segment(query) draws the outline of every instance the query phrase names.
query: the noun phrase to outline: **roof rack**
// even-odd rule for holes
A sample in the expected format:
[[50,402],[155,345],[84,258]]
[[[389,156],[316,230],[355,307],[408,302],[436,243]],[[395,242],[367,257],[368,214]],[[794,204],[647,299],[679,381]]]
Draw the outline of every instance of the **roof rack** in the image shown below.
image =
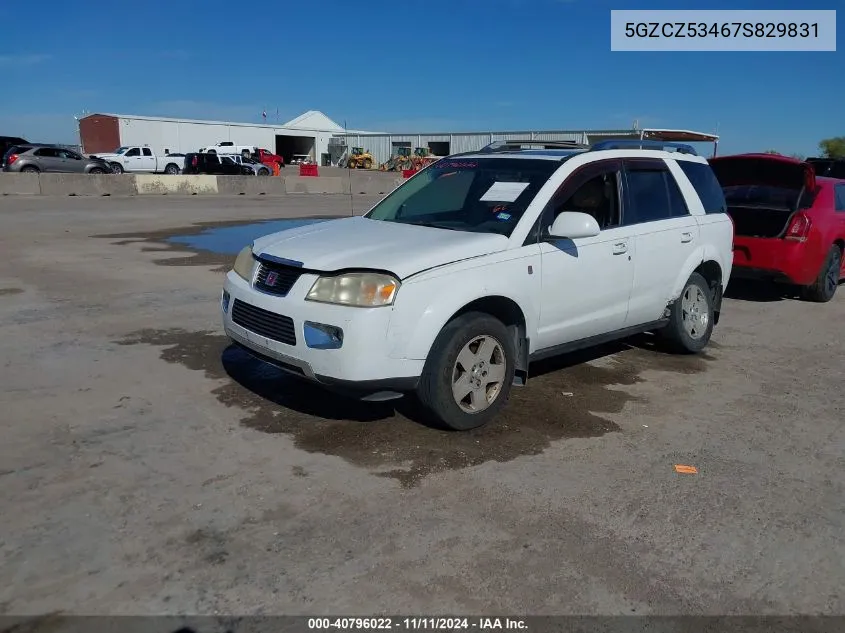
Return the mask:
[[558,140],[554,141],[531,139],[527,140],[501,140],[492,142],[480,150],[479,153],[485,153],[506,152],[519,150],[526,146],[538,146],[544,149],[589,149],[589,145],[587,145],[573,141]]
[[617,149],[648,149],[666,151],[675,151],[679,153],[689,154],[694,156],[698,155],[695,149],[690,145],[681,143],[656,140],[620,139],[611,139],[599,142],[591,146],[590,150],[595,151]]

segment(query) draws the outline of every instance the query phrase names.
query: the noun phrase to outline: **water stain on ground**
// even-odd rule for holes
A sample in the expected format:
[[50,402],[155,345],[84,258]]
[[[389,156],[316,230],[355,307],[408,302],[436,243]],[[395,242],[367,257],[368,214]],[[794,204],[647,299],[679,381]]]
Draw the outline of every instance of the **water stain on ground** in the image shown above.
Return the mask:
[[5,295],[9,295],[20,294],[24,292],[24,290],[20,288],[10,287],[12,288],[0,288],[0,296]]
[[189,226],[146,232],[93,235],[94,238],[115,239],[114,245],[142,244],[141,252],[174,253],[180,256],[155,259],[154,264],[165,266],[217,266],[216,272],[229,270],[238,252],[252,241],[262,236],[272,233],[337,218],[338,217],[315,216],[304,218],[289,218],[272,220],[224,221],[200,223]]
[[663,353],[645,336],[533,364],[528,387],[512,389],[510,401],[499,418],[486,427],[467,432],[450,432],[428,425],[412,397],[384,403],[367,403],[335,396],[314,385],[296,379],[251,357],[219,333],[170,330],[142,330],[116,343],[124,345],[144,344],[162,347],[161,359],[203,372],[211,379],[226,381],[212,392],[222,404],[246,410],[242,425],[267,433],[289,434],[298,448],[310,452],[339,456],[356,465],[374,470],[378,475],[397,479],[403,487],[412,487],[424,477],[438,471],[464,468],[492,461],[508,461],[521,456],[540,454],[556,440],[597,437],[621,428],[601,415],[618,413],[635,398],[619,388],[642,382],[640,375],[645,370],[691,374],[704,371],[711,355],[682,356]]

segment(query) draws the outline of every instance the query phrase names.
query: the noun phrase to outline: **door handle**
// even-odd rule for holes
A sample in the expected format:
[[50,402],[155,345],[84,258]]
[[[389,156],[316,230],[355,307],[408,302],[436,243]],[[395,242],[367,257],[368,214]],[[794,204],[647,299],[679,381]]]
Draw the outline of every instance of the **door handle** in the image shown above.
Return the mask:
[[693,238],[692,233],[688,232],[685,232],[681,234],[681,241],[682,243],[686,243],[691,242]]
[[627,252],[627,242],[618,242],[613,245],[613,254],[622,254]]

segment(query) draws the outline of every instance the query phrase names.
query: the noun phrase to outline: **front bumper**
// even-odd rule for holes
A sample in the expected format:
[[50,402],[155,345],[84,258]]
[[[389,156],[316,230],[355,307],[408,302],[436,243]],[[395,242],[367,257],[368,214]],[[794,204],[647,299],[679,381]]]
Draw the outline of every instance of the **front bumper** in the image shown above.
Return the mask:
[[[309,302],[302,299],[316,278],[313,274],[304,274],[296,282],[286,297],[270,295],[257,290],[231,270],[224,283],[223,297],[229,299],[221,302],[224,330],[232,341],[253,356],[290,374],[322,385],[332,390],[362,397],[374,397],[384,392],[405,392],[415,389],[424,364],[422,360],[398,359],[389,357],[388,334],[393,308],[365,309]],[[288,344],[262,335],[233,321],[233,308],[236,301],[286,317],[292,321],[295,342]],[[310,346],[305,333],[305,321],[333,326],[342,329],[342,346],[332,349]]]

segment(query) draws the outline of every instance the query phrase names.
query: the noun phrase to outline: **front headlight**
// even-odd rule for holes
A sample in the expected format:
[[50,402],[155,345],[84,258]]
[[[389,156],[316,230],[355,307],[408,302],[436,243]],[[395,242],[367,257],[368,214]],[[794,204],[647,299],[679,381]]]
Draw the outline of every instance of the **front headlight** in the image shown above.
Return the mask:
[[253,264],[254,262],[252,244],[242,249],[237,256],[233,267],[233,271],[245,280],[250,281],[252,276]]
[[360,307],[375,307],[392,305],[400,284],[399,280],[390,275],[378,273],[355,272],[323,277],[317,279],[306,296],[306,300]]

